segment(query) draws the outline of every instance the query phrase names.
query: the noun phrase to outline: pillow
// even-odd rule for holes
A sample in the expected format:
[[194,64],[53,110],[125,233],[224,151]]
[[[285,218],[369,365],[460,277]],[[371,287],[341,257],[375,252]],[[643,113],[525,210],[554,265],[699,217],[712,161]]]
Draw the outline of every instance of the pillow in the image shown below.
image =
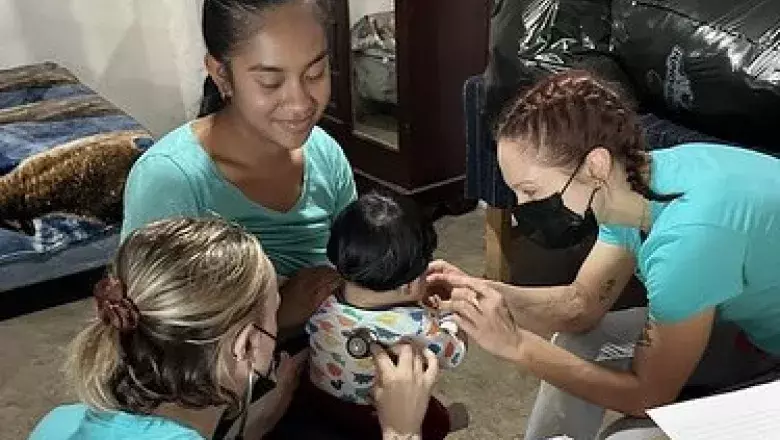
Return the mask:
[[614,0],[612,16],[614,22],[612,34],[613,49],[648,109],[683,124],[729,141],[753,147],[767,147],[778,151],[775,126],[780,115],[780,25],[780,3],[761,0],[708,0],[652,0],[646,1]]
[[486,73],[487,97],[486,111],[490,121],[494,120],[507,101],[515,96],[519,91],[529,87],[541,78],[551,73],[571,68],[591,70],[604,79],[619,84],[616,89],[631,94],[622,78],[622,71],[609,54],[611,27],[611,0],[495,0],[491,20],[489,61]]
[[121,221],[124,188],[130,168],[141,154],[149,139],[148,132],[141,130],[131,130],[99,134],[79,139],[36,154],[24,160],[14,170],[0,178],[0,216],[6,228],[16,229],[32,235],[36,232],[32,220],[53,213],[65,213],[100,221],[108,225]]

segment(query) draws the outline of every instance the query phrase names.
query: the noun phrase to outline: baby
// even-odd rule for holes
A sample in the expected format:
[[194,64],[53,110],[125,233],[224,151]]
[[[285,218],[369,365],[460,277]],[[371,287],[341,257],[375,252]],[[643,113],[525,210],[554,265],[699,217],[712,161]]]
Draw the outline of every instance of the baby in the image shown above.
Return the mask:
[[[369,329],[380,343],[390,346],[402,340],[412,340],[427,347],[439,357],[441,368],[454,368],[462,362],[466,348],[454,322],[422,306],[427,297],[424,276],[437,244],[437,237],[432,224],[423,220],[413,204],[375,193],[370,193],[353,202],[335,219],[327,249],[329,259],[345,281],[343,288],[323,302],[306,326],[311,348],[310,380],[318,389],[354,407],[346,415],[354,423],[356,414],[362,412],[372,413],[371,391],[374,383],[375,370],[372,360],[355,358],[347,349],[347,342],[357,329]],[[453,427],[447,411],[438,401],[432,400],[426,420],[430,428],[437,432],[434,412],[445,413],[447,430]],[[442,438],[447,432],[436,434],[429,430],[430,438]]]

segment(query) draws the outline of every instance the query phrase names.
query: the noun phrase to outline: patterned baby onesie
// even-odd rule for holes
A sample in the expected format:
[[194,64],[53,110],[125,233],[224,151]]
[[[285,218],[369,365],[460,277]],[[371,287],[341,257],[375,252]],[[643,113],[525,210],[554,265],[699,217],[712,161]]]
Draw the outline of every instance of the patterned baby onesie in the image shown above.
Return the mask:
[[438,318],[420,306],[396,307],[385,310],[371,310],[359,308],[340,302],[335,295],[325,300],[306,325],[306,330],[310,337],[311,356],[310,363],[310,376],[312,383],[324,391],[345,401],[365,405],[370,404],[370,396],[374,381],[375,369],[372,359],[355,359],[346,350],[348,337],[355,328],[368,328],[374,331],[379,340],[390,346],[405,337],[426,344],[431,351],[438,356],[441,368],[454,368],[460,364],[465,354],[465,343],[456,337],[457,325],[446,317]]

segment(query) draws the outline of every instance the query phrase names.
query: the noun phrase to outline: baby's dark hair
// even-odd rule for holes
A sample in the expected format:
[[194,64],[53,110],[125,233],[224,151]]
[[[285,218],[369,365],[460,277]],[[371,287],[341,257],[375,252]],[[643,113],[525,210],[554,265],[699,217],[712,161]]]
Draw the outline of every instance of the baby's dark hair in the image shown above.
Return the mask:
[[[252,36],[258,30],[261,22],[255,19],[272,8],[298,2],[310,4],[324,26],[329,20],[330,16],[329,0],[205,0],[203,6],[202,31],[206,48],[209,54],[222,63],[227,63],[230,56],[237,47]],[[215,82],[208,76],[204,83],[204,93],[199,116],[204,116],[218,111],[225,107],[226,103],[222,98]]]
[[376,291],[387,291],[396,289],[420,277],[425,271],[432,258],[437,245],[437,235],[431,222],[424,219],[414,203],[407,200],[373,192],[362,196],[348,206],[337,216],[331,229],[331,234],[327,249],[327,255],[342,277],[346,280],[364,288]]

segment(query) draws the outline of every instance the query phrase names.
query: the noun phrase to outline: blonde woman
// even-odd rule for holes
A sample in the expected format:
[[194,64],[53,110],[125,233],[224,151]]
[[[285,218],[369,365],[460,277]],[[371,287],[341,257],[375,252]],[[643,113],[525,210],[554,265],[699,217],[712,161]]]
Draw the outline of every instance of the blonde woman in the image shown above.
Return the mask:
[[[274,388],[295,387],[301,363],[283,354],[278,364],[274,360],[279,300],[275,271],[255,237],[239,227],[217,220],[172,219],[154,223],[131,233],[119,249],[109,276],[95,287],[97,318],[74,339],[65,369],[81,403],[57,407],[42,420],[31,435],[31,440],[100,439],[212,439],[220,417],[226,408],[241,416],[239,436],[259,439],[272,427],[287,405],[281,399],[263,399],[263,404],[277,407],[278,411],[259,411],[247,404],[250,388],[257,394],[274,394]],[[384,378],[376,391],[377,405],[388,438],[415,438],[436,373],[436,361],[430,352],[424,355],[430,367],[423,372],[421,356],[406,348],[399,350],[399,363],[393,364],[383,352],[376,357]]]

